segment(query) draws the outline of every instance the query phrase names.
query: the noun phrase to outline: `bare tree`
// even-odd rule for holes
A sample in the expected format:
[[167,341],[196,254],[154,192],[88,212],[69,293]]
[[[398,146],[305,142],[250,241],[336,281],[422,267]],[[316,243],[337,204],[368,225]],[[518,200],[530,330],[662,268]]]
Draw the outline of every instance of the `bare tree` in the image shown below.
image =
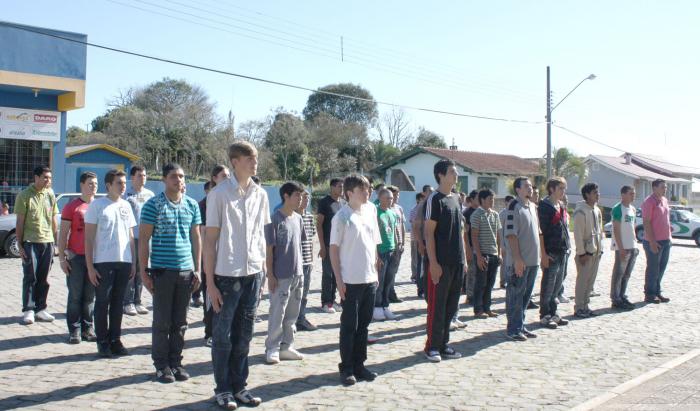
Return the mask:
[[412,144],[414,139],[409,119],[405,111],[401,108],[393,107],[391,111],[384,113],[381,117],[377,130],[380,140],[400,150],[404,149]]

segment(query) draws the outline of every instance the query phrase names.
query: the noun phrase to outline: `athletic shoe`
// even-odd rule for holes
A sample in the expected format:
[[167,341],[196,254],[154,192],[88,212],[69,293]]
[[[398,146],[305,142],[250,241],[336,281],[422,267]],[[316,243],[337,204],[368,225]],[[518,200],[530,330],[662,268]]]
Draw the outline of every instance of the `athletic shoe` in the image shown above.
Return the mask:
[[554,315],[553,317],[552,315],[552,320],[557,323],[558,326],[565,326],[569,324],[569,321],[560,317],[559,315]]
[[564,304],[566,304],[570,303],[570,299],[565,296],[562,295],[558,297],[559,303]]
[[189,373],[181,366],[177,366],[172,369],[172,373],[177,381],[185,381],[189,379],[190,377]]
[[342,312],[342,307],[341,305],[337,303],[333,303],[333,307],[335,311],[339,313]]
[[480,319],[485,319],[489,318],[489,315],[485,312],[481,312],[479,313],[475,313],[475,318]]
[[124,356],[129,355],[128,351],[121,342],[122,341],[118,340],[113,342],[110,345],[110,350],[112,354],[112,355],[119,356]]
[[588,312],[588,311],[580,309],[575,312],[575,317],[580,318],[582,319],[587,318],[590,316]]
[[532,339],[537,338],[537,335],[533,333],[528,330],[523,328],[522,334],[529,339]]
[[215,396],[215,399],[218,406],[226,410],[236,410],[238,406],[232,394],[228,392],[223,392],[225,393],[220,393]]
[[611,304],[611,308],[614,309],[618,310],[622,310],[624,309],[624,305],[622,301],[613,301]]
[[336,311],[333,306],[333,304],[322,305],[322,311],[325,313],[331,314],[336,313]]
[[193,299],[191,305],[193,306],[191,307],[197,308],[201,307],[204,303],[202,298],[200,297],[198,297]]
[[601,294],[593,290],[592,290],[590,294],[588,295],[591,297],[597,297],[601,295]]
[[440,362],[442,359],[439,351],[434,349],[431,349],[424,353],[426,358],[431,362]]
[[623,299],[623,304],[625,309],[628,310],[632,310],[636,308],[636,305],[632,303],[628,300],[627,299]]
[[206,337],[205,345],[208,347],[212,347],[212,337],[208,337],[207,339]]
[[53,322],[56,318],[53,316],[45,310],[40,310],[42,311],[37,312],[35,316],[37,321],[46,322]]
[[527,309],[535,309],[539,308],[539,305],[534,302],[535,301],[530,300],[527,306]]
[[467,326],[467,324],[463,322],[462,322],[457,318],[455,318],[453,322],[454,322],[458,329],[459,328],[466,328]]
[[280,360],[289,361],[295,361],[302,360],[304,359],[304,355],[299,352],[295,349],[291,347],[287,348],[289,349],[282,350],[279,352],[278,357]]
[[452,331],[454,331],[458,329],[458,327],[455,321],[451,321],[449,326],[449,330]]
[[146,307],[141,304],[136,304],[135,307],[135,309],[137,313],[142,315],[150,313],[149,312],[149,311]]
[[670,298],[668,298],[660,294],[657,296],[661,303],[666,303],[670,302]]
[[384,307],[383,310],[384,315],[387,320],[395,320],[399,318],[399,315],[394,314],[388,307]]
[[451,359],[458,359],[462,357],[462,354],[458,352],[451,347],[448,346],[440,353],[442,358]]
[[378,375],[378,374],[369,370],[363,366],[362,367],[362,368],[357,370],[353,373],[356,379],[356,380],[361,381],[361,380],[368,381],[374,381]]
[[123,313],[126,315],[132,316],[136,316],[138,314],[137,312],[134,304],[128,304],[123,307]]
[[648,303],[659,304],[661,301],[658,296],[653,296],[655,297],[646,297],[644,301]]
[[520,333],[512,335],[510,334],[509,334],[506,336],[510,339],[514,341],[522,342],[523,341],[527,341],[527,337],[521,333]]
[[81,334],[81,338],[83,341],[94,342],[98,339],[97,338],[93,328],[89,327],[87,330],[83,330]]
[[489,316],[487,317],[495,318],[499,316],[500,315],[496,313],[491,311],[487,311],[486,314]]
[[165,383],[172,383],[176,381],[176,379],[170,367],[165,367],[156,371],[156,379],[158,382]]
[[556,321],[554,321],[552,317],[553,316],[547,315],[540,319],[540,324],[545,327],[551,329],[556,329],[558,325]]
[[234,395],[235,399],[239,402],[245,405],[253,407],[259,406],[262,402],[261,398],[253,396],[247,389],[243,389]]
[[278,351],[273,351],[271,350],[266,352],[265,356],[266,360],[266,363],[270,365],[278,364],[280,361],[280,356]]
[[80,333],[79,329],[74,329],[76,330],[71,331],[69,335],[68,343],[71,344],[78,344],[81,342]]
[[97,343],[98,355],[100,357],[104,358],[108,358],[112,356],[112,353],[110,349],[110,345],[107,343]]
[[382,321],[386,319],[385,313],[383,308],[381,307],[375,307],[373,311],[373,320],[376,321]]
[[33,310],[28,310],[23,312],[23,316],[22,323],[26,325],[34,324],[35,320],[35,315]]
[[317,327],[311,323],[305,318],[300,321],[296,323],[296,326],[297,330],[302,331],[313,331],[317,330]]
[[354,385],[357,381],[356,377],[351,373],[349,372],[341,372],[340,375],[340,380],[343,385],[347,386]]

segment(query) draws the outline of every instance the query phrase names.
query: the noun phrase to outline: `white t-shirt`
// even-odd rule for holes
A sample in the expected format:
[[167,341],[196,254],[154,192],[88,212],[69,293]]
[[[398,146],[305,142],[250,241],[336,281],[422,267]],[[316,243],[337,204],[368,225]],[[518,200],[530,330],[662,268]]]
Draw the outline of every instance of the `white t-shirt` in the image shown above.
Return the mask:
[[343,205],[333,218],[331,231],[330,244],[339,246],[341,274],[344,283],[351,284],[365,284],[377,282],[378,278],[376,269],[377,245],[382,243],[378,224],[376,206],[370,202],[363,205],[359,211],[355,211],[348,205]]
[[84,218],[86,224],[97,224],[94,246],[93,257],[93,263],[116,262],[132,263],[132,256],[130,244],[130,229],[137,225],[130,204],[121,198],[114,202],[106,196],[94,200],[89,206]]
[[636,208],[632,205],[625,207],[622,203],[618,203],[611,209],[611,215],[613,222],[613,232],[611,244],[612,250],[618,250],[614,232],[614,221],[620,222],[620,232],[623,248],[627,250],[636,248],[637,243],[635,230],[636,222]]

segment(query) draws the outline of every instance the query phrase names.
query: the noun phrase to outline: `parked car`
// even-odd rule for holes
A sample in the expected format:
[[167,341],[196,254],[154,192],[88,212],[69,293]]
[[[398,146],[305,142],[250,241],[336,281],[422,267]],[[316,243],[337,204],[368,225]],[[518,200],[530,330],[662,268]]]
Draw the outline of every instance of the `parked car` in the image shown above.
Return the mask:
[[[672,207],[670,211],[670,219],[672,230],[672,238],[693,239],[700,248],[700,217],[687,209],[679,207]],[[644,231],[643,222],[641,214],[641,209],[637,209],[635,225],[635,229],[637,240],[641,242],[644,237]],[[604,225],[604,233],[608,238],[612,237],[612,221]]]
[[[6,216],[0,216],[0,254],[4,254],[10,257],[19,258],[19,245],[17,242],[15,231],[16,227],[16,214],[11,214]],[[65,193],[57,196],[57,203],[59,210],[62,210],[64,206],[75,198],[80,197],[81,193]],[[96,194],[96,197],[102,197],[107,194]],[[59,230],[60,228],[60,213],[58,218]]]

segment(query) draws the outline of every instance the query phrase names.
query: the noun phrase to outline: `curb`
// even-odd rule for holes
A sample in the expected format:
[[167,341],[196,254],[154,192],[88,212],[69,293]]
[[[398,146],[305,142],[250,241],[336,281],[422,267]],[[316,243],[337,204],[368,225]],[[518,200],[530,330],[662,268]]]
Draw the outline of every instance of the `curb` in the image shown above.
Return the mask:
[[586,411],[591,410],[652,379],[700,355],[700,349],[694,349],[685,354],[675,358],[639,376],[621,384],[607,391],[600,395],[572,408],[571,411]]

